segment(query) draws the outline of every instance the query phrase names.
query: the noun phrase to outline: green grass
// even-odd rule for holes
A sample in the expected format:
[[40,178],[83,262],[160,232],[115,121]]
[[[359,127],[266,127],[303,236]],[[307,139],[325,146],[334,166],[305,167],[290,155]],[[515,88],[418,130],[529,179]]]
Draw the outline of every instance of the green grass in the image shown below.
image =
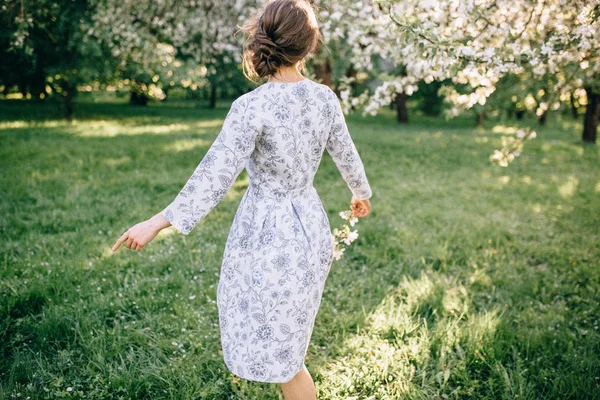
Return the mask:
[[[580,123],[552,118],[508,169],[489,165],[488,156],[515,127],[511,124],[473,128],[471,118],[448,121],[415,116],[408,126],[398,126],[389,110],[376,117],[349,116],[348,122],[373,187],[372,215],[358,223],[359,239],[332,267],[306,361],[321,399],[600,399],[599,271],[600,249],[600,152],[597,146],[583,146],[579,141]],[[159,212],[175,197],[218,132],[229,105],[211,111],[185,102],[138,108],[116,103],[80,102],[74,122],[60,121],[52,105],[3,101],[0,110],[0,398],[177,399],[281,399],[277,385],[243,381],[230,374],[223,362],[219,339],[216,290],[225,241],[235,210],[248,183],[245,171],[222,202],[187,237],[167,228],[140,253],[123,248],[113,255],[109,249],[126,228]],[[329,156],[325,156],[315,181],[334,227],[343,222],[336,213],[349,207],[350,194]]]

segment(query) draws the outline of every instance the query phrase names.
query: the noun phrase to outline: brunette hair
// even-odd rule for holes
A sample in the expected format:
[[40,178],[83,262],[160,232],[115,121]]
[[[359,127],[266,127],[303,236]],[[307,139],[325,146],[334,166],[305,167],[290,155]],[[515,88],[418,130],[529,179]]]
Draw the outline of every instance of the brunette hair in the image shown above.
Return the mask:
[[305,58],[311,52],[316,50],[322,41],[322,37],[318,27],[315,10],[308,0],[273,0],[266,5],[263,11],[249,21],[242,29],[246,34],[242,59],[243,74],[250,80],[255,77],[265,77],[276,73],[281,66],[288,66],[300,61],[300,67],[304,68]]

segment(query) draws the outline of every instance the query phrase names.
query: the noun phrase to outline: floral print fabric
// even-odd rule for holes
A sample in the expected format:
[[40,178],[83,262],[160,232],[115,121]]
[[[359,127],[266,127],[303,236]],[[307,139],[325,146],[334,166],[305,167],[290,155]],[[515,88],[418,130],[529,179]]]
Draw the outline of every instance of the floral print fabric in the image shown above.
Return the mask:
[[163,210],[161,214],[186,236],[213,209],[229,190],[242,170],[246,167],[250,183],[241,200],[227,239],[217,291],[221,341],[225,364],[232,373],[249,380],[277,383],[288,382],[301,370],[333,257],[333,240],[327,214],[313,185],[313,180],[325,149],[330,154],[352,194],[359,199],[369,199],[372,194],[362,162],[347,128],[340,104],[334,92],[328,87],[308,79],[291,83],[266,83],[236,99],[226,117],[221,131],[174,201]]

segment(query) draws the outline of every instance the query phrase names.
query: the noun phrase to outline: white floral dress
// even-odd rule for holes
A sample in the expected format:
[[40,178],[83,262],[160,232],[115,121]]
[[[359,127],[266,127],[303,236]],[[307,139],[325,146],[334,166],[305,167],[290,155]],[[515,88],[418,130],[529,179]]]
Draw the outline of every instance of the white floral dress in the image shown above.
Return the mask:
[[262,382],[281,383],[290,381],[302,368],[333,255],[333,240],[327,214],[313,185],[313,180],[325,149],[330,154],[353,195],[359,199],[369,199],[372,194],[362,162],[348,131],[338,98],[330,88],[308,79],[297,82],[285,83],[266,83],[236,99],[226,117],[221,131],[177,197],[160,213],[185,236],[209,213],[226,194],[245,167],[249,177],[249,186],[242,197],[226,243],[217,292],[221,342],[225,364],[231,372],[245,379]]

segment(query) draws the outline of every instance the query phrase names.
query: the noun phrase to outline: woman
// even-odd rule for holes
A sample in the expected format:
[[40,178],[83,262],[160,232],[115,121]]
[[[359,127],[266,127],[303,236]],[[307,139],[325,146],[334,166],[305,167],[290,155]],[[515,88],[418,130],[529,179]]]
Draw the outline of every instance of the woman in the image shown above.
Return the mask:
[[247,169],[250,183],[241,200],[226,243],[217,293],[221,341],[225,364],[231,372],[245,379],[261,382],[280,383],[286,399],[315,399],[315,387],[304,360],[333,256],[333,241],[328,218],[312,182],[325,149],[330,154],[352,193],[351,208],[356,218],[369,215],[371,191],[362,163],[347,128],[339,101],[331,88],[301,76],[305,57],[316,49],[321,39],[314,10],[305,0],[276,0],[268,3],[259,18],[245,27],[248,34],[244,48],[244,70],[248,76],[269,77],[267,82],[236,99],[225,119],[222,130],[173,202],[152,218],[129,228],[113,246],[113,252],[123,243],[130,249],[139,251],[163,229],[172,225],[186,235],[212,210],[225,195],[243,169]]

